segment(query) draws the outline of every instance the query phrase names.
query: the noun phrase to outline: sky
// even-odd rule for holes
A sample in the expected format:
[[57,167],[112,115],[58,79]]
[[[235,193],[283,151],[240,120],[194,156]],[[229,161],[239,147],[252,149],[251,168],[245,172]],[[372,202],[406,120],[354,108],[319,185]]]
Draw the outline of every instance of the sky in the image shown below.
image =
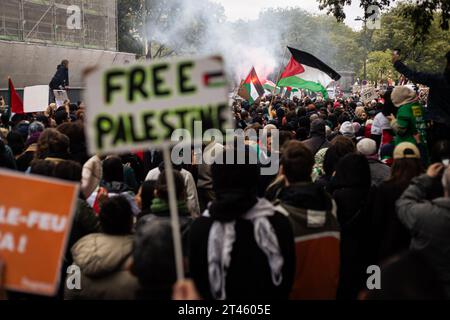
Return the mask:
[[[299,7],[311,13],[317,13],[326,14],[326,10],[323,11],[319,10],[318,0],[212,0],[222,5],[225,9],[225,14],[230,21],[235,21],[240,19],[249,20],[257,19],[260,12],[267,8],[275,8],[280,7],[284,8],[289,7]],[[352,3],[351,7],[347,7],[345,11],[347,16],[346,24],[355,29],[363,28],[361,22],[355,21],[355,18],[363,15],[363,11],[359,6],[359,1],[355,0]]]

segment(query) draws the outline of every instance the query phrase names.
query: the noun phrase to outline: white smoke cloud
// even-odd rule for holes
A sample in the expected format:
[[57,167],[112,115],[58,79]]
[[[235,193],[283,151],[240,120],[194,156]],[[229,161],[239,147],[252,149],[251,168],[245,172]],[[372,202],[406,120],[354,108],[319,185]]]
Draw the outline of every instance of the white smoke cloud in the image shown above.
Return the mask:
[[[147,34],[149,38],[163,44],[181,53],[220,54],[224,57],[228,72],[236,83],[247,76],[252,66],[254,66],[260,78],[264,80],[271,74],[278,72],[277,67],[284,49],[281,45],[281,35],[285,29],[282,22],[275,22],[265,23],[260,20],[252,21],[243,21],[229,22],[223,17],[224,10],[222,6],[207,0],[165,0],[168,4],[168,16],[157,21],[149,21],[146,27]],[[203,33],[199,31],[198,26],[204,26]]]

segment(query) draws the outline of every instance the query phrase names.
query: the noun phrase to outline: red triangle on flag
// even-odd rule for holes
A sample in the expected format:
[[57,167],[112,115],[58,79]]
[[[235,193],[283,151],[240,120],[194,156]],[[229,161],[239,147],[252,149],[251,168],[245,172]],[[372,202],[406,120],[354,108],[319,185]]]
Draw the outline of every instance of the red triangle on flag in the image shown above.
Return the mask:
[[9,77],[9,97],[10,109],[12,113],[19,114],[25,114],[24,109],[23,102],[16,90],[11,79]]
[[282,79],[300,74],[304,72],[305,72],[305,70],[303,66],[292,57],[291,58],[289,62],[289,63],[281,76],[280,80],[281,79]]

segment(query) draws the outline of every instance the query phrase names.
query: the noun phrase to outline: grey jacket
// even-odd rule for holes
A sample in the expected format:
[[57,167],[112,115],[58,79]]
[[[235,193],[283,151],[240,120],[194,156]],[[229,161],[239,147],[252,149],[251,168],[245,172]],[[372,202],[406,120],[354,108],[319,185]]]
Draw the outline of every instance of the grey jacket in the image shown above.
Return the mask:
[[444,286],[448,296],[450,297],[450,198],[438,198],[432,201],[426,200],[426,196],[432,187],[434,180],[426,175],[422,176],[415,178],[411,184],[397,202],[397,213],[400,220],[407,228],[411,233],[412,239],[410,249],[422,252],[429,261],[431,265],[435,267],[438,277]]

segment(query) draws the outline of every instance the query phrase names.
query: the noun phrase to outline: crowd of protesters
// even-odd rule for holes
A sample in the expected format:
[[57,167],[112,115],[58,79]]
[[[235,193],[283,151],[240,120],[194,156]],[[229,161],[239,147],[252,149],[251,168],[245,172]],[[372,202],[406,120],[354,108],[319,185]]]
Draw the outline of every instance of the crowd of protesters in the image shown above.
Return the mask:
[[[357,299],[450,298],[450,141],[449,120],[450,52],[443,77],[415,73],[394,57],[395,66],[409,78],[430,87],[429,101],[423,106],[413,86],[398,86],[389,88],[372,101],[364,103],[357,93],[342,99],[329,100],[317,95],[289,99],[268,94],[251,104],[242,100],[234,100],[232,110],[237,128],[271,131],[279,129],[280,150],[272,150],[269,145],[247,143],[246,157],[281,152],[278,175],[263,177],[259,164],[228,164],[224,161],[196,164],[194,151],[192,165],[173,166],[183,252],[184,270],[191,282],[177,283],[166,175],[160,151],[152,150],[119,155],[89,155],[86,148],[83,124],[85,106],[81,103],[56,108],[52,103],[44,113],[1,117],[0,167],[80,183],[81,187],[73,223],[61,273],[61,287],[56,298],[63,299],[245,299]],[[81,268],[81,289],[68,289],[65,279],[67,268],[73,264]],[[203,157],[224,159],[226,147],[213,141],[204,141]],[[381,290],[368,290],[369,266],[382,266]],[[7,292],[10,299],[31,299],[36,297],[15,292]]]

